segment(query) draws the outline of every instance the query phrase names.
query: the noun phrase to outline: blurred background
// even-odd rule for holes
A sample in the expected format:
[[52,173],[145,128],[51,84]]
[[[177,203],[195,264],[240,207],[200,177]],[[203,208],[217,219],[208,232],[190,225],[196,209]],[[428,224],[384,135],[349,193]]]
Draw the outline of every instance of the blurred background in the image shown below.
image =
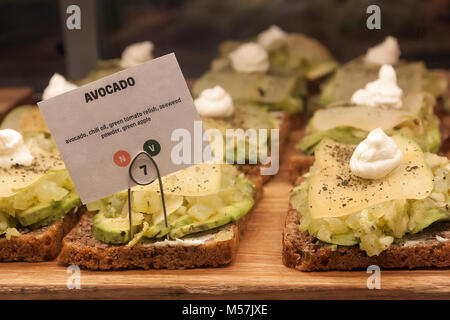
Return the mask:
[[[122,0],[92,0],[95,4],[97,29],[98,53],[99,59],[119,57],[125,46],[137,41],[150,40],[155,44],[154,57],[160,56],[170,52],[175,52],[185,76],[189,78],[197,77],[207,70],[210,62],[217,54],[218,45],[225,40],[235,39],[246,40],[274,23],[289,32],[301,32],[316,38],[328,47],[337,59],[344,62],[365,53],[367,48],[381,41],[389,34],[399,38],[403,59],[424,60],[429,68],[450,68],[450,0],[444,0],[290,0]],[[31,86],[38,92],[43,91],[54,71],[67,75],[65,55],[68,49],[64,47],[62,30],[65,23],[62,19],[60,0],[0,0],[0,86]],[[381,7],[381,30],[367,30],[366,25],[366,9],[372,3]]]

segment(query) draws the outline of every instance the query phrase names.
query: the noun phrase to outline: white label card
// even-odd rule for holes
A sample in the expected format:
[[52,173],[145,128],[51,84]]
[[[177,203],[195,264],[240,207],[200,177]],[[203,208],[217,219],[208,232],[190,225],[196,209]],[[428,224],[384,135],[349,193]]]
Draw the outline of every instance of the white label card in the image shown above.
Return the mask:
[[[38,103],[40,109],[50,130],[80,197],[83,203],[88,203],[105,197],[134,185],[129,177],[128,171],[131,161],[140,151],[144,150],[151,154],[158,166],[162,176],[185,168],[196,162],[176,164],[171,160],[171,150],[180,142],[172,141],[172,135],[175,130],[183,130],[194,137],[194,121],[200,121],[191,96],[174,54],[172,53],[101,79],[66,93]],[[156,178],[155,168],[141,165],[133,169],[144,171],[135,173],[143,179],[150,181]],[[205,147],[206,142],[201,142],[201,148]],[[196,124],[195,131],[200,130]],[[203,136],[203,128],[199,136]]]

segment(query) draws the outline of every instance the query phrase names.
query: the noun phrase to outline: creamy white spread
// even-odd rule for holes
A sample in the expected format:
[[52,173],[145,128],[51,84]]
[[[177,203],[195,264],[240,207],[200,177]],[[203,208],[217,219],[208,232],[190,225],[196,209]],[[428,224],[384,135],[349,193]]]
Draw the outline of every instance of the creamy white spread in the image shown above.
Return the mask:
[[287,34],[287,33],[282,30],[282,29],[275,25],[271,25],[268,29],[260,33],[257,37],[257,41],[258,43],[269,51],[279,48],[284,42],[286,38]]
[[153,58],[152,53],[153,55],[154,44],[150,41],[143,41],[145,42],[140,42],[132,44],[126,47],[122,53],[120,64],[121,68],[129,68],[143,63]]
[[240,72],[266,72],[269,68],[269,63],[268,54],[264,47],[257,43],[253,42],[249,42],[241,45],[236,49],[229,54],[229,57],[231,61],[231,64],[234,70]]
[[359,177],[367,179],[379,179],[384,177],[401,164],[403,156],[402,152],[391,138],[386,135],[382,129],[378,128],[371,131],[365,140],[364,140],[356,147],[350,160],[350,169],[353,174]]
[[379,65],[388,64],[393,65],[398,63],[399,58],[400,54],[400,50],[398,42],[396,38],[391,36],[387,36],[383,42],[373,47],[368,49],[364,58],[364,60],[370,63]]
[[217,85],[213,88],[203,90],[198,98],[194,102],[197,111],[201,116],[217,118],[221,118],[228,117],[232,115],[234,111],[234,107],[233,102],[231,97],[222,87]]
[[0,131],[0,167],[8,169],[17,164],[27,166],[31,165],[33,158],[30,151],[24,143],[22,135],[18,132],[12,129],[4,129]]
[[397,84],[396,72],[391,65],[383,65],[379,71],[378,79],[372,82],[367,83],[364,89],[357,90],[351,97],[351,102],[360,105],[367,105],[373,107],[402,108],[402,100],[401,100],[403,93],[402,89]]
[[55,73],[51,78],[48,85],[47,86],[44,90],[42,97],[43,100],[46,100],[64,93],[72,90],[78,88],[78,86],[66,80],[65,77],[57,73]]
[[202,236],[183,238],[185,239],[179,239],[179,238],[172,240],[165,239],[164,241],[160,241],[154,242],[155,246],[173,245],[177,246],[178,245],[183,245],[187,246],[194,245],[200,245],[205,243],[215,238],[214,234],[207,234]]

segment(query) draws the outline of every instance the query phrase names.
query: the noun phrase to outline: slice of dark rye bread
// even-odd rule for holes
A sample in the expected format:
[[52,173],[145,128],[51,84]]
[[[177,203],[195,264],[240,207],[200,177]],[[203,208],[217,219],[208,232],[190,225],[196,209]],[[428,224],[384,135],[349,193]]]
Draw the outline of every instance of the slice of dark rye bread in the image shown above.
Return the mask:
[[[286,219],[283,235],[283,262],[286,266],[303,271],[328,270],[346,270],[364,268],[370,265],[377,265],[383,268],[399,268],[450,267],[450,222],[436,223],[418,234],[405,236],[402,240],[394,244],[387,250],[375,257],[369,257],[356,246],[338,246],[334,252],[331,246],[299,230],[300,214],[290,206]],[[289,180],[296,185],[300,184],[304,179],[303,175],[309,171],[309,167],[314,163],[314,156],[299,154],[291,157],[289,165]],[[439,153],[450,158],[450,117],[441,115],[441,132],[443,143]]]
[[[106,244],[95,239],[92,234],[94,212],[87,212],[80,220],[76,227],[64,238],[61,252],[58,258],[60,263],[76,265],[82,268],[93,270],[145,269],[181,269],[201,267],[216,267],[230,263],[235,257],[238,247],[240,238],[245,230],[251,212],[237,221],[215,229],[186,237],[182,241],[178,240],[168,241],[164,240],[139,243],[133,246]],[[256,183],[255,198],[255,204],[252,211],[262,197],[263,191],[261,178],[252,181]]]
[[[288,141],[291,128],[291,120],[289,114],[281,112],[273,112],[272,115],[274,115],[278,121],[280,130],[279,131],[279,156],[281,156]],[[256,177],[261,176],[263,184],[269,181],[274,175],[261,175],[261,167],[270,167],[270,163],[266,165],[239,165],[237,166],[240,171],[245,173],[248,176],[252,177]]]
[[329,270],[346,270],[366,268],[373,264],[385,269],[408,268],[408,269],[430,267],[444,268],[450,266],[450,222],[444,222],[436,223],[418,234],[405,236],[379,255],[370,257],[357,246],[337,246],[337,249],[311,236],[305,232],[300,231],[299,226],[300,214],[290,206],[286,219],[285,227],[283,233],[283,263],[288,267],[304,271]]
[[21,236],[13,237],[9,240],[4,237],[0,239],[0,261],[3,262],[24,261],[29,262],[38,262],[52,260],[57,257],[60,252],[63,238],[76,224],[85,210],[82,207],[73,209],[69,212],[61,219],[45,227],[36,230],[21,234]]

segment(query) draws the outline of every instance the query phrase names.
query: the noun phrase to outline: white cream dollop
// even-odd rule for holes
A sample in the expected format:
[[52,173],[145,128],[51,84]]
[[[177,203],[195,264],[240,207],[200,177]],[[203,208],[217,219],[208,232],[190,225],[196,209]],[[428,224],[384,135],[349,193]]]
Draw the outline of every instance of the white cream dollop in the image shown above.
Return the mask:
[[364,60],[370,63],[380,65],[388,64],[393,65],[398,63],[400,52],[398,41],[395,37],[387,36],[383,42],[375,46],[368,49],[364,58]]
[[359,177],[367,179],[379,179],[385,177],[401,163],[403,156],[403,154],[396,144],[393,139],[387,136],[382,129],[378,128],[371,131],[365,140],[364,140],[356,147],[350,160],[350,169],[353,174]]
[[266,72],[269,68],[269,63],[268,54],[264,47],[257,43],[253,42],[249,42],[241,45],[236,49],[229,54],[229,57],[231,61],[231,64],[234,70],[240,72]]
[[31,154],[30,151],[24,143],[22,135],[18,132],[12,129],[4,129],[0,131],[0,167],[8,169],[13,166],[17,164],[27,166],[31,165],[34,158]]
[[271,25],[268,29],[258,34],[257,38],[257,42],[267,50],[270,51],[279,48],[284,42],[288,33],[285,32],[279,27],[275,25]]
[[381,106],[379,107],[402,108],[402,100],[401,100],[403,93],[402,89],[397,84],[396,72],[391,65],[383,65],[380,69],[378,79],[372,82],[367,83],[364,89],[357,90],[351,97],[351,102],[360,105],[367,105],[373,107]]
[[197,111],[201,116],[217,118],[221,118],[228,117],[232,115],[234,111],[234,107],[233,102],[231,97],[222,87],[217,85],[213,88],[203,90],[198,98],[194,102]]
[[153,55],[154,44],[150,41],[145,41],[141,42],[135,43],[126,47],[122,53],[121,57],[120,66],[123,68],[129,68],[143,63],[153,58],[152,53]]
[[78,88],[78,86],[68,81],[67,81],[65,77],[57,73],[56,73],[50,78],[49,83],[43,92],[42,99],[46,100],[64,93],[72,90]]

